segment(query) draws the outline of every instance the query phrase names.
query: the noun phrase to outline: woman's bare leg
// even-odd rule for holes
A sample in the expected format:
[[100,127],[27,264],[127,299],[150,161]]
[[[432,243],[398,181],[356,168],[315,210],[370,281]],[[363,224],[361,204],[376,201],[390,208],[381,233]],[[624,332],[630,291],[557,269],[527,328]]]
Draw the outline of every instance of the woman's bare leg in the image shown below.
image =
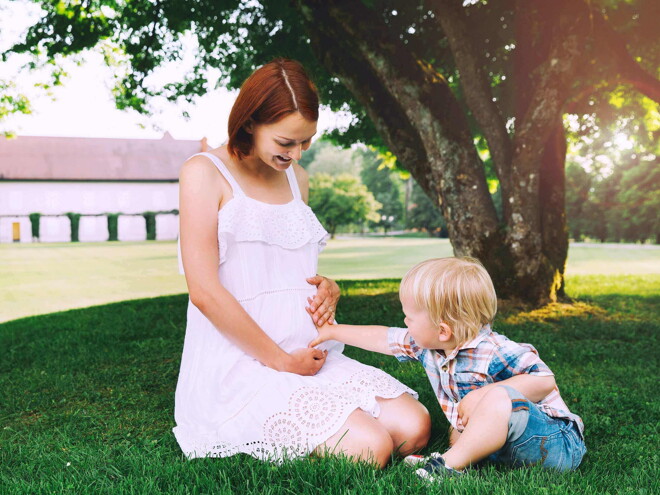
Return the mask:
[[393,440],[385,427],[370,415],[360,409],[356,409],[348,418],[339,431],[314,450],[314,454],[322,456],[326,455],[343,454],[356,461],[362,461],[374,463],[380,468],[385,467],[389,461],[394,447]]
[[430,436],[431,426],[430,416],[425,406],[405,392],[399,397],[391,399],[377,398],[380,408],[380,414],[377,420],[387,431],[391,437],[394,445],[394,449],[400,455],[405,456],[421,449],[427,445]]

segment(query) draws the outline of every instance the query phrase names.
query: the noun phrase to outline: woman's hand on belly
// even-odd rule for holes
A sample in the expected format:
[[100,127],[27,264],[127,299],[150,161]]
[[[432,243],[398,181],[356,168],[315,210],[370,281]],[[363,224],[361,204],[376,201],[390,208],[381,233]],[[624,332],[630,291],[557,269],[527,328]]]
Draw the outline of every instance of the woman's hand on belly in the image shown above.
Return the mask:
[[327,322],[331,324],[334,322],[335,311],[340,295],[340,290],[336,282],[323,276],[317,275],[317,276],[306,279],[307,283],[317,286],[317,292],[313,299],[308,298],[308,302],[310,306],[306,308],[308,312],[317,326],[321,326]]
[[325,362],[327,355],[327,351],[323,351],[318,349],[308,348],[300,348],[288,353],[288,357],[282,367],[279,371],[289,372],[305,376],[309,376],[314,375],[321,369]]

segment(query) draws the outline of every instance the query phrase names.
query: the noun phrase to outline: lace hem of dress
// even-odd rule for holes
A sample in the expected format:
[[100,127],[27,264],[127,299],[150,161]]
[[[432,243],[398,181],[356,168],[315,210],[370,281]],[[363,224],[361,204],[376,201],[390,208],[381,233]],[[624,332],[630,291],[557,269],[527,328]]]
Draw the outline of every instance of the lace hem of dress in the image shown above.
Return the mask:
[[325,247],[329,235],[320,223],[309,206],[302,201],[296,200],[284,205],[276,205],[280,208],[268,208],[274,206],[265,203],[253,202],[248,205],[244,203],[247,198],[235,197],[220,210],[218,216],[218,230],[220,246],[220,262],[225,261],[227,245],[226,239],[229,234],[238,242],[251,241],[260,241],[268,244],[280,246],[287,249],[296,249],[309,243],[319,243],[319,252]]
[[304,386],[291,393],[287,409],[271,415],[265,422],[262,429],[262,438],[239,444],[218,440],[210,442],[206,438],[190,442],[183,453],[190,459],[201,457],[225,457],[243,453],[270,462],[280,462],[306,456],[338,431],[355,409],[360,408],[376,417],[381,413],[376,397],[393,398],[408,393],[417,398],[417,393],[381,370],[373,368],[355,373],[350,379],[341,384],[322,387],[316,386]]

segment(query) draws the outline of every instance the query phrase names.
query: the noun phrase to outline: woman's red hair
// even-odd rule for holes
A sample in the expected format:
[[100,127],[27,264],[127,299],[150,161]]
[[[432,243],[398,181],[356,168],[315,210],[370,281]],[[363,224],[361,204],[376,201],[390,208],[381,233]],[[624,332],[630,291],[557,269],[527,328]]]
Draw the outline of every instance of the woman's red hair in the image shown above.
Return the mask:
[[291,59],[278,58],[264,65],[253,72],[243,84],[229,116],[228,129],[229,136],[228,145],[228,153],[240,160],[249,155],[253,145],[252,134],[246,131],[246,124],[250,123],[253,125],[274,123],[289,114],[299,112],[306,120],[317,122],[319,102],[317,90],[300,63]]

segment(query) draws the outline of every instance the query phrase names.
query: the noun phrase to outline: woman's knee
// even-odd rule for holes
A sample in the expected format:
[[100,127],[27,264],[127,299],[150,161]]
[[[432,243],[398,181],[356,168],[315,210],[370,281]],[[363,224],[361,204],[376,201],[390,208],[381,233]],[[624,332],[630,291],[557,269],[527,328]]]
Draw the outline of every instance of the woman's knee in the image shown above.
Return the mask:
[[392,453],[395,447],[394,442],[388,431],[384,428],[372,417],[368,417],[357,425],[354,425],[352,429],[348,428],[351,436],[351,448],[360,460],[376,464],[379,468],[383,468],[387,465],[391,458]]
[[389,432],[394,442],[394,448],[399,450],[399,453],[406,455],[426,446],[430,437],[431,427],[431,421],[429,413],[425,406],[411,396],[406,394],[395,399],[379,400],[381,407],[381,413],[379,420]]
[[415,400],[415,406],[410,408],[409,413],[406,417],[405,424],[402,425],[403,435],[406,440],[404,445],[394,447],[399,447],[402,453],[410,453],[421,449],[425,447],[429,441],[431,430],[431,420],[430,415],[426,407]]
[[373,459],[366,459],[370,462],[374,462],[379,468],[384,468],[389,462],[395,447],[393,439],[385,429],[380,428],[371,435],[370,434],[371,443],[366,446],[372,451]]
[[315,452],[322,455],[330,453],[346,455],[354,460],[367,462],[375,464],[380,468],[385,467],[389,461],[394,448],[394,442],[388,431],[371,416],[360,410],[355,410],[348,418],[346,422],[338,432],[327,440],[323,445],[317,448]]

